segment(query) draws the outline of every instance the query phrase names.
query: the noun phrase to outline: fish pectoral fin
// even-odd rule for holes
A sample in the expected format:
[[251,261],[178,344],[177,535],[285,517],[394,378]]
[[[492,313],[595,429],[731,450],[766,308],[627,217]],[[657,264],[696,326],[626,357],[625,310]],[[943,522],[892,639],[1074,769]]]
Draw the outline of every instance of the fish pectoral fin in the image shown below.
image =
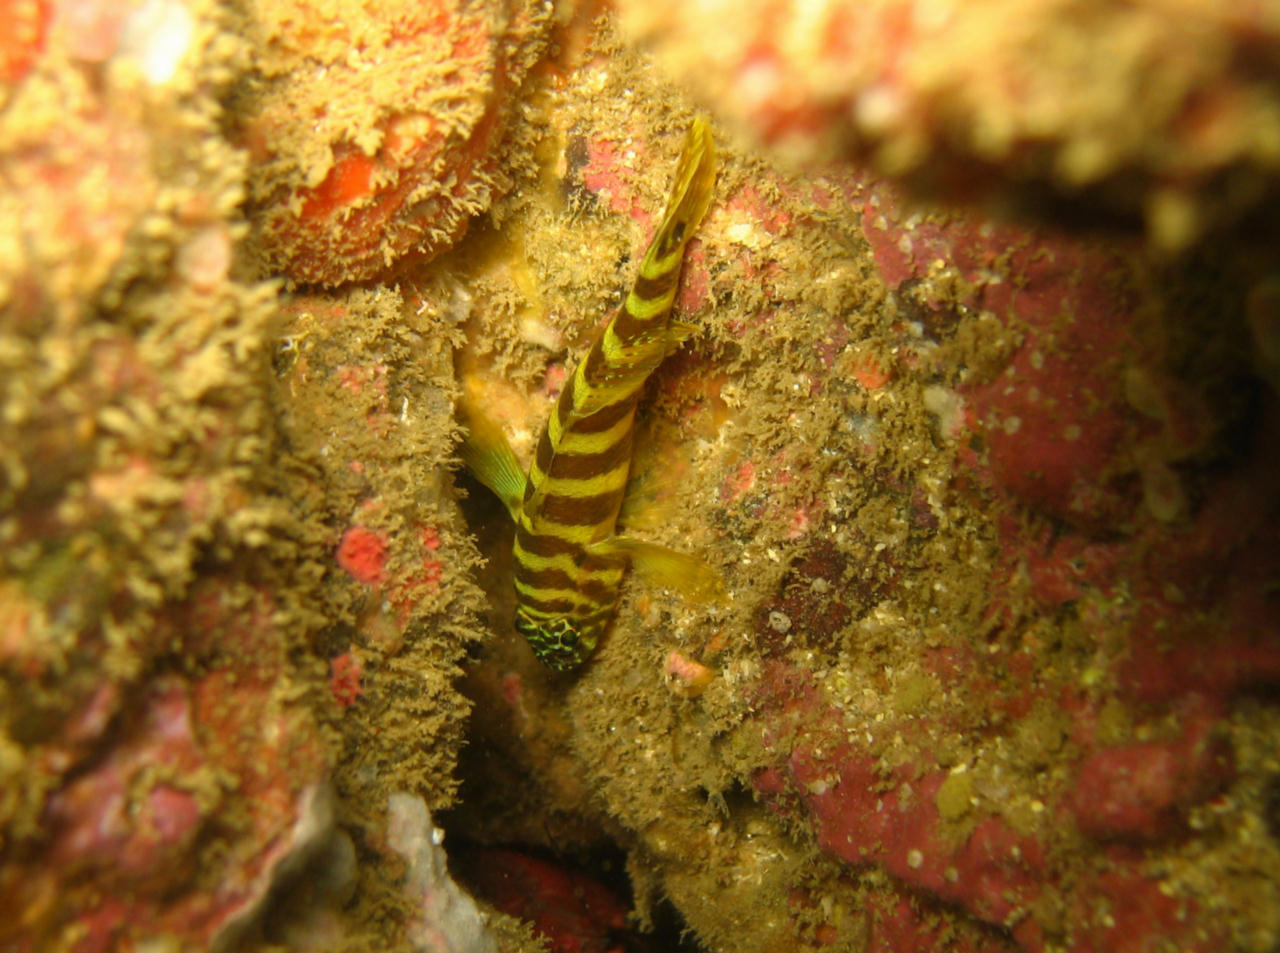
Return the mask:
[[648,585],[673,589],[691,601],[702,603],[719,603],[727,601],[727,594],[719,572],[699,557],[669,549],[665,547],[626,536],[613,536],[592,545],[587,550],[593,554],[625,557],[637,573]]
[[459,449],[461,459],[477,479],[497,495],[515,520],[523,504],[527,480],[504,433],[495,421],[471,408],[464,408],[463,419],[468,429]]
[[672,353],[701,330],[701,325],[673,318],[669,322],[667,334],[667,354]]
[[654,445],[651,428],[642,428],[636,433],[630,477],[624,495],[616,524],[624,535],[637,532],[643,535],[658,535],[677,518],[678,498],[690,480],[691,461],[679,450],[668,450],[660,453]]
[[647,473],[640,477],[635,477],[628,483],[616,524],[627,531],[637,531],[656,534],[671,522],[676,512],[676,495],[683,486],[680,477],[688,475],[676,472],[665,472],[655,475]]

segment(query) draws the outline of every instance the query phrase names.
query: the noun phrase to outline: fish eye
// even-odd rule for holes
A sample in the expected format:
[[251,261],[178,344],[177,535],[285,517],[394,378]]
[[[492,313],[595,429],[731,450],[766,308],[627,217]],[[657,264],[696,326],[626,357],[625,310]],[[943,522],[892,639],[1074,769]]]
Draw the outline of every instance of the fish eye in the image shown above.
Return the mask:
[[581,665],[594,646],[593,632],[589,629],[583,632],[576,621],[563,617],[551,620],[539,620],[518,608],[513,621],[515,630],[527,640],[537,657],[549,667],[558,671],[571,671]]

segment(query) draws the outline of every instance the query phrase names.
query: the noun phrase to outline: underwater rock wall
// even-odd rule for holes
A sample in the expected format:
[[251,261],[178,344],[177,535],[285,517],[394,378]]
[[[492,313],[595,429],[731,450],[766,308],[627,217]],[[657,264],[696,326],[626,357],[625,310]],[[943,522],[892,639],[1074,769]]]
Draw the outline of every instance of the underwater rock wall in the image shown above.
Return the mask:
[[1190,3],[1179,0],[1079,5],[1052,0],[985,0],[975,3],[826,0],[691,0],[681,3],[619,0],[619,18],[631,36],[645,41],[702,102],[762,144],[805,162],[837,157],[859,161],[937,198],[1095,226],[1140,225],[1159,248],[1181,248],[1225,226],[1263,222],[1274,213],[1280,144],[1279,81],[1275,67],[1280,50],[1280,12],[1274,3]]
[[[732,608],[704,611],[636,586],[595,662],[569,687],[537,670],[519,644],[489,643],[468,690],[479,698],[478,750],[464,756],[464,826],[489,838],[555,846],[595,842],[580,820],[595,813],[606,830],[619,821],[642,914],[667,896],[708,949],[1265,949],[1272,933],[1276,846],[1269,827],[1274,712],[1262,699],[1276,681],[1274,443],[1274,393],[1254,372],[1245,293],[1267,274],[1255,252],[1160,259],[1133,236],[1079,236],[913,205],[892,187],[849,169],[789,177],[728,146],[715,203],[687,260],[682,306],[704,330],[656,376],[647,403],[647,440],[633,467],[637,494],[656,498],[657,519],[637,514],[650,538],[706,555],[726,572]],[[550,198],[522,196],[506,227],[555,237],[571,250],[558,255],[527,240],[486,280],[543,298],[538,308],[515,306],[516,340],[504,346],[502,324],[485,315],[462,366],[468,382],[526,453],[566,371],[554,351],[588,338],[563,324],[565,284],[586,282],[575,238],[545,219]],[[640,104],[665,98],[642,67],[621,51],[589,59],[561,90],[553,114],[565,129],[559,188],[594,249],[606,241],[586,211],[607,209],[637,223],[620,254],[641,248],[662,200],[653,144],[668,122],[614,131],[574,90]],[[497,562],[484,585],[501,595],[509,565]],[[540,782],[512,802],[512,774]],[[523,398],[510,382],[532,362]]]
[[[703,556],[723,573],[731,601],[708,609],[632,581],[595,659],[569,678],[546,671],[511,629],[510,530],[503,509],[456,467],[455,404],[465,390],[527,456],[569,371],[623,295],[659,216],[692,104],[590,4],[60,2],[6,4],[19,39],[0,46],[0,248],[0,821],[0,942],[18,950],[238,949],[531,950],[646,947],[638,929],[673,919],[706,951],[1272,950],[1280,936],[1277,440],[1274,230],[1260,229],[1276,179],[1266,141],[1275,77],[1243,54],[1273,46],[1266,10],[1195,35],[1153,4],[1124,21],[1137,42],[1107,96],[1135,89],[1151,54],[1218,39],[1219,59],[1173,58],[1171,89],[1205,90],[1192,139],[1186,97],[1098,144],[1107,109],[1042,113],[1039,97],[1002,113],[1012,76],[1052,91],[1060,76],[1026,52],[1076,35],[1051,3],[1011,25],[994,3],[886,36],[908,90],[950,90],[963,101],[906,96],[908,126],[872,126],[874,96],[849,134],[843,109],[871,89],[865,76],[804,94],[819,67],[782,56],[837,30],[839,4],[807,22],[782,4],[706,28],[707,3],[652,20],[621,4],[633,34],[652,36],[713,112],[837,164],[792,171],[720,128],[717,196],[687,255],[678,309],[701,330],[651,380],[642,408],[626,527],[641,537]],[[754,53],[800,92],[771,120],[715,58],[770,22],[778,27]],[[990,82],[951,86],[948,24],[996,53],[966,62]],[[921,204],[922,191],[1039,214],[1017,223]],[[440,840],[481,903],[480,921],[441,868]],[[681,52],[687,31],[717,37],[710,66]],[[864,46],[874,48],[898,9],[882,3]],[[1236,147],[1197,153],[1205,128]],[[975,145],[950,123],[988,131]]]
[[[451,686],[466,642],[477,637],[478,592],[465,574],[475,557],[448,494],[452,383],[447,333],[414,351],[411,417],[399,402],[401,378],[384,363],[430,324],[410,328],[397,309],[386,336],[374,324],[398,296],[354,293],[312,306],[302,297],[283,304],[278,283],[243,250],[251,229],[241,213],[254,168],[249,151],[226,137],[231,90],[251,81],[260,53],[233,29],[240,13],[211,3],[4,3],[19,45],[0,47],[0,211],[6,224],[0,247],[0,840],[0,947],[36,951],[234,949],[265,941],[382,943],[387,909],[411,923],[417,901],[375,865],[356,861],[369,851],[396,865],[385,835],[390,793],[410,791],[434,810],[449,802],[467,705]],[[397,486],[397,506],[379,496],[386,480]],[[355,630],[374,632],[365,645],[353,645]],[[343,333],[355,321],[363,349]]]
[[1,427],[0,704],[3,720],[0,894],[0,944],[16,950],[113,949],[154,937],[201,948],[232,931],[260,904],[284,859],[324,836],[330,811],[324,726],[298,693],[289,654],[314,618],[303,587],[289,580],[299,553],[286,531],[289,512],[270,491],[277,455],[265,372],[276,291],[234,265],[245,160],[218,136],[218,94],[248,54],[226,34],[212,4],[150,4],[118,9],[27,4],[5,9],[27,21],[29,61],[7,61],[0,134],[5,232],[0,260]]

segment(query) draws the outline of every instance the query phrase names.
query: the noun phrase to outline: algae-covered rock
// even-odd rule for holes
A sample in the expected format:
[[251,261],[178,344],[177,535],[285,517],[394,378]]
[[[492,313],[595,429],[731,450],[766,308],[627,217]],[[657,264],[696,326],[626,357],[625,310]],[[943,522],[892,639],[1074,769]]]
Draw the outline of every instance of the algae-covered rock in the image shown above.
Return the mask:
[[[396,879],[355,863],[351,836],[380,838],[386,817],[366,813],[366,789],[408,790],[446,804],[466,706],[449,683],[473,626],[474,590],[462,575],[471,549],[459,539],[443,476],[451,439],[447,336],[421,350],[445,355],[414,384],[414,435],[391,444],[419,470],[402,473],[369,456],[357,428],[326,434],[327,446],[344,469],[360,453],[397,487],[394,504],[358,485],[328,488],[319,448],[291,399],[313,399],[312,416],[338,403],[308,388],[300,361],[318,375],[322,350],[292,337],[274,285],[242,253],[247,155],[223,139],[223,97],[257,54],[232,32],[225,9],[197,1],[32,5],[30,57],[4,57],[0,147],[0,425],[0,892],[0,945],[13,950],[229,949],[326,920],[323,934],[378,945],[407,923],[413,906]],[[371,590],[344,573],[336,554],[347,523],[377,527],[387,542],[391,638],[371,649],[351,632]],[[348,348],[333,379],[339,396],[363,383],[358,349]],[[347,740],[346,732],[377,712],[390,750]],[[297,890],[297,872],[307,863],[314,871]],[[404,916],[386,915],[399,897]]]
[[[461,395],[496,421],[525,461],[570,371],[626,292],[658,219],[692,106],[590,6],[468,3],[392,7],[139,0],[128,5],[32,3],[14,16],[25,45],[0,44],[0,305],[0,906],[0,944],[17,949],[536,949],[541,940],[603,953],[619,943],[714,951],[1272,949],[1279,934],[1275,691],[1279,672],[1275,392],[1251,374],[1269,367],[1266,263],[1241,237],[1169,261],[1135,238],[1034,228],[916,204],[897,188],[847,164],[804,176],[780,171],[721,128],[715,200],[687,250],[677,314],[698,329],[652,376],[641,404],[625,525],[635,535],[703,558],[724,576],[729,602],[705,607],[631,578],[594,658],[570,676],[546,671],[512,628],[511,527],[503,507],[456,465]],[[441,837],[454,874],[475,889],[475,906],[444,875]],[[916,169],[952,168],[941,149]]]
[[[686,259],[680,315],[701,329],[652,378],[633,470],[639,534],[702,555],[724,572],[732,604],[708,610],[633,583],[594,661],[572,681],[549,677],[509,635],[510,595],[501,509],[476,502],[498,635],[467,682],[482,709],[455,825],[482,838],[597,850],[602,834],[622,844],[642,917],[670,899],[707,950],[1104,948],[1120,929],[1137,942],[1214,949],[1272,933],[1277,845],[1236,836],[1259,825],[1272,766],[1255,745],[1274,730],[1274,712],[1251,699],[1250,686],[1275,684],[1280,632],[1260,614],[1275,567],[1277,516],[1268,469],[1275,408],[1251,377],[1238,272],[1205,249],[1192,267],[1174,269],[1131,240],[1076,237],[906,205],[893,188],[851,170],[801,180],[773,171],[725,137],[717,197]],[[564,377],[625,288],[659,210],[687,107],[638,60],[603,39],[554,99],[545,178],[501,206],[502,235],[478,240],[455,271],[480,312],[459,365],[466,380],[526,456]],[[624,126],[599,102],[639,103]],[[694,665],[700,691],[671,690]],[[1229,868],[1239,873],[1204,896],[1204,884]]]
[[1181,249],[1217,229],[1272,228],[1280,170],[1280,9],[1273,3],[1208,5],[1159,0],[1136,6],[1104,3],[1082,7],[1049,0],[998,0],[924,8],[902,0],[750,0],[746,3],[621,0],[618,13],[631,36],[647,44],[704,104],[769,149],[809,164],[836,157],[855,158],[929,196],[1023,212],[1049,222],[1143,225],[1154,244]]
[[490,0],[468,3],[440,0],[406,3],[268,1],[244,4],[241,28],[254,44],[253,80],[242,85],[235,115],[254,160],[249,180],[254,204],[255,248],[266,268],[299,283],[331,286],[385,274],[400,259],[424,260],[450,248],[509,181],[500,150],[527,75],[546,48],[551,6],[534,0]]

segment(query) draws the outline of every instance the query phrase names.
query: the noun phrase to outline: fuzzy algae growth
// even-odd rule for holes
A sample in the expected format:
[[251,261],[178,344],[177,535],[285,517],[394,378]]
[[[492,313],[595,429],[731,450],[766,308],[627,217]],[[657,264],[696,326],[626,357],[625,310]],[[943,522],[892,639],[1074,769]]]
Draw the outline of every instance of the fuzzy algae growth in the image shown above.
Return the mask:
[[[1247,830],[1262,809],[1252,786],[1269,767],[1225,754],[1224,740],[1242,728],[1267,730],[1241,709],[1226,717],[1152,697],[1127,659],[1125,593],[1143,591],[1143,612],[1165,612],[1143,561],[1167,523],[1140,503],[1150,459],[1230,458],[1229,424],[1180,441],[1131,412],[1113,367],[1126,361],[1183,393],[1211,395],[1241,374],[1240,336],[1226,331],[1197,378],[1153,315],[1183,321],[1177,296],[1156,290],[1164,278],[1115,247],[907,209],[887,187],[856,178],[790,180],[729,147],[714,207],[687,262],[682,307],[705,330],[656,375],[642,407],[646,436],[632,468],[636,481],[678,473],[671,515],[652,538],[702,547],[725,569],[732,605],[709,617],[662,593],[630,588],[598,656],[568,688],[539,672],[517,641],[491,641],[466,684],[483,710],[463,765],[465,784],[452,824],[485,839],[588,849],[607,836],[623,846],[642,915],[671,900],[708,950],[891,949],[1101,947],[1116,922],[1155,942],[1197,942],[1220,927],[1191,899],[1203,870],[1238,856],[1253,872],[1232,882],[1238,931],[1266,930],[1275,845],[1246,860],[1227,835],[1185,849],[1175,835],[1216,790],[1239,792],[1231,824]],[[551,403],[616,292],[622,261],[642,248],[663,187],[651,170],[652,137],[670,136],[669,95],[629,53],[609,47],[554,93],[553,181],[544,174],[498,206],[505,235],[483,265],[459,262],[479,311],[460,364],[528,453]],[[473,514],[492,562],[483,580],[496,629],[510,634],[508,543],[481,502]],[[1157,750],[1189,754],[1204,780],[1172,776],[1168,803],[1144,808],[1149,793],[1123,789],[1124,772],[1154,766]],[[673,651],[714,673],[696,698],[671,689],[666,667]],[[597,102],[648,105],[660,118],[622,132]],[[1100,825],[1089,798],[1109,791],[1129,801]],[[1143,835],[1142,860],[1116,861],[1110,843]],[[1094,731],[1120,704],[1130,713],[1124,737]],[[1121,883],[1123,901],[1107,917],[1088,915]],[[1242,559],[1275,528],[1230,544]],[[1198,558],[1183,550],[1164,564],[1179,574]],[[1120,308],[1138,316],[1121,334],[1108,325]],[[1107,518],[1127,536],[1118,547],[1099,528]],[[1218,680],[1213,711],[1237,690]],[[1241,404],[1225,401],[1222,421],[1241,420]],[[1127,810],[1154,825],[1123,830]],[[1054,550],[1052,520],[1066,535]],[[1228,285],[1204,289],[1229,301]]]
[[451,247],[509,181],[498,150],[520,98],[516,95],[534,63],[546,52],[550,15],[548,4],[499,0],[468,4],[437,0],[375,8],[347,0],[304,3],[297,0],[264,0],[240,5],[238,28],[251,37],[258,53],[254,81],[238,87],[235,118],[255,160],[249,174],[254,250],[270,270],[296,283],[335,286],[385,275],[400,258],[423,261]]
[[[291,945],[336,910],[347,911],[333,934],[360,948],[384,947],[389,909],[401,936],[420,911],[381,865],[355,862],[356,846],[385,828],[389,793],[409,790],[435,810],[449,801],[467,705],[451,685],[466,643],[476,637],[477,592],[465,576],[475,553],[461,530],[440,462],[451,453],[452,409],[448,317],[412,309],[397,295],[358,294],[309,309],[304,299],[282,306],[278,287],[241,244],[248,229],[241,215],[250,157],[225,139],[227,95],[262,53],[237,37],[228,11],[209,3],[159,3],[71,18],[32,3],[35,59],[1,62],[0,210],[10,227],[0,245],[0,851],[0,945],[15,950],[222,949]],[[386,533],[385,590],[347,578],[333,557],[351,523]],[[388,400],[412,393],[412,414]],[[375,334],[379,315],[395,334]],[[385,865],[400,863],[382,841]]]
[[45,25],[38,69],[7,80],[0,126],[0,211],[9,227],[0,256],[0,641],[0,851],[0,907],[7,911],[0,943],[10,949],[72,949],[82,941],[110,946],[162,939],[206,947],[255,903],[323,784],[326,744],[314,712],[300,702],[288,652],[306,641],[310,587],[292,575],[299,551],[286,529],[291,518],[275,492],[276,457],[266,370],[275,291],[234,265],[244,159],[218,136],[219,95],[245,49],[224,34],[214,6],[192,3],[176,21],[151,10],[102,25],[115,30],[96,45],[65,20]]
[[[687,251],[677,310],[700,330],[652,375],[641,402],[632,477],[645,539],[704,555],[724,573],[730,603],[707,611],[661,588],[624,584],[611,633],[573,680],[545,671],[513,629],[511,534],[501,509],[458,472],[456,404],[465,384],[526,460],[571,372],[614,309],[655,229],[690,105],[614,37],[610,20],[534,4],[186,6],[193,50],[167,82],[125,61],[137,38],[114,45],[67,18],[43,25],[39,69],[5,59],[0,167],[20,187],[0,196],[22,240],[0,240],[0,360],[4,360],[0,501],[0,901],[3,942],[18,949],[327,948],[399,950],[539,947],[529,927],[492,910],[534,918],[556,939],[609,950],[629,902],[643,926],[671,919],[704,951],[1103,950],[1125,937],[1154,948],[1268,950],[1277,935],[1276,710],[1264,690],[1280,682],[1273,599],[1277,545],[1273,397],[1250,383],[1237,267],[1206,250],[1172,269],[1120,241],[1068,237],[919,207],[850,168],[808,177],[782,173],[724,134],[717,199]],[[492,909],[442,939],[443,845]],[[584,913],[581,900],[614,890],[622,870],[631,892]],[[434,102],[424,76],[460,94]],[[285,296],[271,277],[316,285]],[[484,875],[498,857],[519,881]],[[554,26],[558,55],[537,66]]]

